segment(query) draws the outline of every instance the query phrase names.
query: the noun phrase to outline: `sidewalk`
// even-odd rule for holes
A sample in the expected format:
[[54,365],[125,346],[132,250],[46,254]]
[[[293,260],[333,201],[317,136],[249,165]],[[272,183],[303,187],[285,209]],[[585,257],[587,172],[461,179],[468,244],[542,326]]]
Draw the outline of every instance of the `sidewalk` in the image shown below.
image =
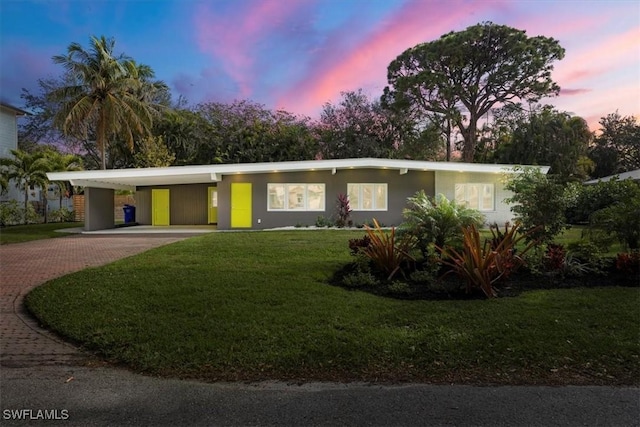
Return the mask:
[[78,364],[86,361],[87,355],[39,326],[35,320],[27,313],[23,303],[25,295],[33,288],[51,279],[89,267],[100,266],[160,246],[182,240],[189,235],[139,235],[97,236],[75,235],[73,236],[27,242],[0,246],[0,366],[15,367],[42,365]]

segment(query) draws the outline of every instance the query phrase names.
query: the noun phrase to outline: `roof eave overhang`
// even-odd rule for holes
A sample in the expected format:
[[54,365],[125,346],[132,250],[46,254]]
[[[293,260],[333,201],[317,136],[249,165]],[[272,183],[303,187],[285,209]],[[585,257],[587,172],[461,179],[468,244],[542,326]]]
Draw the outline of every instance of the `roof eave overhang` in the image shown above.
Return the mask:
[[[66,172],[53,172],[47,174],[51,181],[72,181],[71,185],[128,190],[134,190],[138,187],[144,186],[213,183],[221,181],[224,175],[321,171],[330,171],[335,174],[343,170],[358,169],[373,169],[394,170],[403,175],[412,171],[502,173],[511,173],[515,171],[515,165],[482,164],[450,162],[439,162],[387,159],[362,158],[364,159],[345,159],[258,163],[181,166],[172,167]],[[537,166],[545,174],[549,171],[549,166]]]

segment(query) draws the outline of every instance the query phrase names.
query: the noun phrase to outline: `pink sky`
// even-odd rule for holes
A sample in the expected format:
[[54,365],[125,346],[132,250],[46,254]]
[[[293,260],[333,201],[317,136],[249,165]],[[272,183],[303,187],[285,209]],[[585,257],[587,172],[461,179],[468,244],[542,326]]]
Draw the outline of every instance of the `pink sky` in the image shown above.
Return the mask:
[[169,84],[176,98],[180,94],[191,104],[249,99],[267,106],[317,118],[326,102],[339,103],[341,92],[362,90],[373,99],[379,97],[387,84],[386,75],[388,64],[405,50],[419,43],[431,41],[450,31],[459,31],[486,20],[524,30],[531,36],[541,35],[557,39],[566,50],[566,58],[555,63],[553,77],[562,88],[561,96],[543,101],[587,120],[592,128],[597,129],[600,118],[617,110],[620,114],[640,116],[640,0],[573,0],[553,1],[509,0],[240,0],[160,0],[154,1],[116,0],[84,2],[59,0],[55,2],[23,0],[19,2],[3,2],[0,17],[0,99],[21,107],[20,91],[24,87],[34,91],[38,79],[60,74],[61,69],[50,61],[51,55],[64,53],[70,42],[86,44],[90,35],[106,35],[117,39],[117,48],[155,70],[156,76]]

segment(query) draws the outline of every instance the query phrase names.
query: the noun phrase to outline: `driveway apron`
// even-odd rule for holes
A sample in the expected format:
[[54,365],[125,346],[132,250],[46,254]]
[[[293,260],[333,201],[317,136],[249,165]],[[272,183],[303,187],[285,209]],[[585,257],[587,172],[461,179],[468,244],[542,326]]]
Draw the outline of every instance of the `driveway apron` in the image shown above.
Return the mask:
[[24,367],[42,365],[76,364],[88,361],[88,355],[72,345],[63,341],[42,327],[27,311],[24,304],[24,297],[33,288],[50,280],[85,268],[103,265],[161,246],[182,240],[191,236],[182,235],[102,235],[96,236],[80,235],[5,245],[0,246],[0,366],[13,367]]

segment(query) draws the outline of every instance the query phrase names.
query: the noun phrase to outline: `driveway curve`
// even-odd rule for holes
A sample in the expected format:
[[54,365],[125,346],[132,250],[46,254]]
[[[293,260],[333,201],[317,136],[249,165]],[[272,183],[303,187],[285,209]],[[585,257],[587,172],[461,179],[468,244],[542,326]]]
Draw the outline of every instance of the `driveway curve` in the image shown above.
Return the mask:
[[24,367],[40,365],[52,365],[81,364],[87,361],[89,356],[72,345],[59,339],[55,335],[44,329],[37,322],[26,310],[24,303],[24,297],[31,289],[52,279],[90,267],[100,266],[161,246],[179,241],[192,236],[188,234],[171,235],[149,234],[138,235],[79,235],[4,245],[0,246],[0,366],[13,367]]

